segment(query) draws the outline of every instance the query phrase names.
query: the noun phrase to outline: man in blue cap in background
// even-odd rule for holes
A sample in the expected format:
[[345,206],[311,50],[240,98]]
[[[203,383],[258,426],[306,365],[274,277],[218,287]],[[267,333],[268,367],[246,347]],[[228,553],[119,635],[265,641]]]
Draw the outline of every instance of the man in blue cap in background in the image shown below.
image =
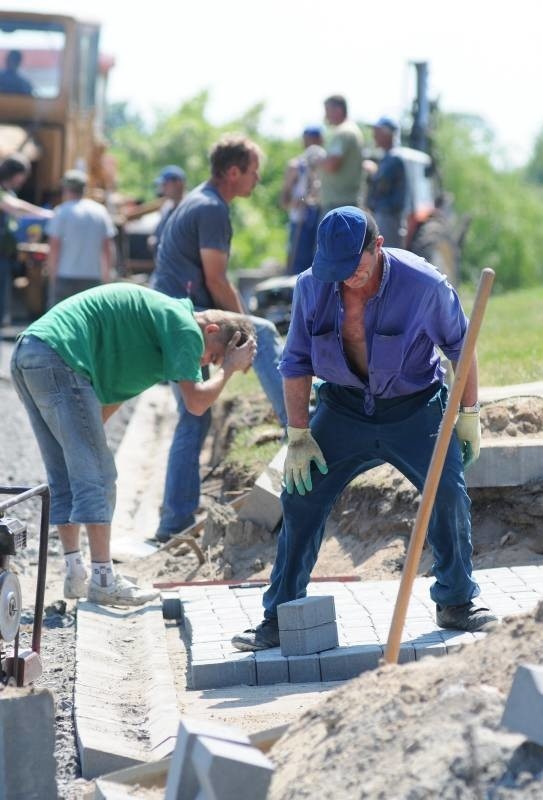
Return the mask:
[[303,132],[304,153],[290,160],[285,173],[281,195],[281,204],[289,213],[289,231],[287,273],[298,274],[310,266],[315,253],[317,230],[321,214],[321,183],[319,166],[326,157],[326,152],[323,146],[323,132],[321,126],[307,126]]
[[405,209],[407,198],[407,187],[404,163],[400,157],[392,152],[398,127],[396,123],[388,117],[381,117],[373,127],[374,140],[377,147],[384,151],[384,156],[379,162],[369,159],[363,161],[363,167],[368,175],[368,190],[366,204],[374,216],[381,234],[387,247],[399,248],[403,246],[404,234],[403,230]]
[[153,235],[149,237],[148,245],[155,256],[161,237],[167,223],[172,213],[179,204],[185,195],[186,181],[186,175],[183,169],[176,165],[169,165],[163,168],[155,180],[156,191],[159,196],[166,199],[160,209],[160,219]]
[[[322,541],[326,519],[340,493],[355,476],[385,462],[394,466],[422,492],[448,395],[437,347],[455,364],[459,358],[468,323],[456,293],[442,274],[426,261],[406,251],[385,249],[374,218],[354,206],[346,206],[328,212],[319,226],[317,251],[312,267],[299,276],[294,295],[291,323],[280,369],[283,379],[289,426],[282,501],[283,522],[269,588],[264,595],[264,620],[260,625],[233,638],[233,645],[241,650],[258,650],[279,645],[276,606],[304,596]],[[477,362],[474,356],[464,391],[455,433],[449,446],[427,535],[434,554],[432,599],[436,604],[438,626],[476,632],[497,620],[489,611],[472,602],[481,590],[472,578],[470,501],[465,487],[464,469],[479,456],[480,443]],[[321,379],[317,410],[309,425],[308,408],[313,375]]]

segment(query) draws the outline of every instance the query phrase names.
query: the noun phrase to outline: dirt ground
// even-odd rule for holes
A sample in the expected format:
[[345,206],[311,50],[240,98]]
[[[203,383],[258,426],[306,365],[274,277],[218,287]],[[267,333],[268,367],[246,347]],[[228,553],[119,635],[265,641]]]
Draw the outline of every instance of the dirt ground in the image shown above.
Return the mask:
[[[272,798],[307,797],[431,798],[502,798],[517,763],[521,763],[523,779],[529,788],[540,766],[539,755],[523,749],[519,738],[499,733],[497,742],[488,743],[489,735],[496,728],[501,706],[518,659],[541,661],[541,623],[527,620],[504,626],[497,636],[505,637],[501,643],[495,638],[477,645],[477,661],[461,653],[438,662],[399,668],[387,668],[358,679],[335,691],[313,712],[303,715],[287,742],[280,742],[271,753],[279,768],[272,787]],[[344,493],[331,515],[315,574],[323,576],[356,574],[365,579],[399,578],[417,506],[417,493],[400,474],[385,465],[358,479]],[[274,559],[276,536],[247,523],[241,523],[233,510],[212,502],[205,528],[198,540],[207,560],[203,567],[184,544],[123,566],[125,573],[138,576],[139,582],[215,578],[267,578]],[[73,728],[73,691],[75,636],[74,605],[61,602],[63,566],[58,539],[52,530],[42,645],[44,674],[38,685],[49,687],[55,694],[59,796],[65,800],[78,800],[83,794]],[[469,491],[473,502],[474,563],[476,567],[543,563],[543,481],[519,488]],[[14,444],[1,462],[4,483],[35,485],[41,478],[41,464],[29,427],[8,386],[0,386],[0,403],[10,412],[0,416],[0,435]],[[534,397],[493,403],[482,409],[484,436],[543,436],[543,399]],[[223,502],[250,485],[255,476],[229,466],[226,470],[206,468],[203,492]],[[36,538],[32,539],[28,550],[14,561],[23,587],[23,635],[30,636],[37,560]],[[222,418],[213,438],[215,459],[228,440],[228,430],[258,421],[257,404],[239,399],[228,407],[228,426]],[[507,781],[491,793],[479,789],[474,764],[484,763],[485,773]],[[129,407],[108,427],[112,446],[117,446],[131,412]],[[18,513],[35,531],[39,517],[39,504],[32,502]],[[421,572],[430,566],[430,554],[424,551]],[[534,797],[543,795],[517,793],[513,796]]]

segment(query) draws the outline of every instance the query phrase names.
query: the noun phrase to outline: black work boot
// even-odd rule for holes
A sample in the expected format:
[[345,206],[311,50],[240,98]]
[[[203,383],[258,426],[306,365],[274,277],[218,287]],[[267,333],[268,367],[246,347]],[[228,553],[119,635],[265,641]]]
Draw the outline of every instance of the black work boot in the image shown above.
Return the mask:
[[486,607],[477,606],[471,601],[465,604],[454,606],[444,606],[436,605],[436,623],[442,628],[471,632],[492,630],[498,623],[498,618]]
[[249,629],[240,634],[234,636],[231,641],[233,646],[239,650],[246,651],[263,650],[279,646],[279,636],[278,623],[277,619],[265,619],[254,629]]

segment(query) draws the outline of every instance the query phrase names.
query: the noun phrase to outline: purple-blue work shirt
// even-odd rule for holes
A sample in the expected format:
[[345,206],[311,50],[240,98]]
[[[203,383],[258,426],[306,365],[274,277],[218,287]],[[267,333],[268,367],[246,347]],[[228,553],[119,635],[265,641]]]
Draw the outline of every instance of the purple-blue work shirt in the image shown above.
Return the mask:
[[351,370],[344,350],[342,333],[344,306],[340,283],[326,283],[315,278],[310,268],[299,275],[294,292],[291,321],[282,360],[279,365],[280,374],[286,379],[311,375],[332,383],[364,390],[366,414],[373,414],[375,398],[389,399],[412,394],[428,388],[432,383],[442,384],[444,375],[437,347],[453,362],[459,358],[468,322],[456,292],[443,274],[425,260],[404,250],[383,248],[384,260],[383,276],[378,293],[367,301],[364,320],[368,360],[368,379],[361,378]]

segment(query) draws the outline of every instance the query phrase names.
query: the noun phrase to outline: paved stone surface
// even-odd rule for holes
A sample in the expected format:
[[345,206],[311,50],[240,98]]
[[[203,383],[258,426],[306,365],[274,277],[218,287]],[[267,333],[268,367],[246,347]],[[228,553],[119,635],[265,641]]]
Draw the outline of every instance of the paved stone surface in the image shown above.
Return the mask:
[[[268,685],[275,682],[301,682],[349,679],[363,670],[375,668],[385,649],[400,581],[364,582],[346,582],[332,581],[310,583],[307,595],[311,597],[328,595],[334,598],[339,641],[339,647],[313,655],[281,657],[279,647],[256,654],[241,653],[233,648],[230,641],[234,634],[257,625],[262,619],[262,595],[266,588],[229,588],[225,586],[201,586],[181,587],[178,592],[182,608],[183,622],[191,639],[190,651],[192,688],[208,688],[242,684]],[[428,657],[439,657],[458,650],[462,646],[486,635],[482,633],[473,634],[437,628],[435,621],[435,607],[428,594],[433,578],[417,578],[409,606],[399,658],[401,663]],[[531,611],[543,597],[543,564],[478,570],[474,574],[481,587],[481,602],[500,617]]]
[[543,666],[537,665],[520,665],[516,671],[513,682],[506,704],[501,724],[511,730],[523,734],[530,741],[543,747]]

